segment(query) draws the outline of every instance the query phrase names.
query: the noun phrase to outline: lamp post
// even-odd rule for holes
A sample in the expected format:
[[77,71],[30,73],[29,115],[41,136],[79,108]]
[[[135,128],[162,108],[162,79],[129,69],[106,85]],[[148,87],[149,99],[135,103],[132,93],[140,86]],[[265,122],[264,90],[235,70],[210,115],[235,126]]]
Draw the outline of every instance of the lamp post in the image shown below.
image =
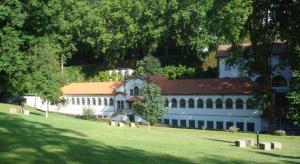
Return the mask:
[[259,132],[258,130],[256,134],[257,138],[257,148],[259,148]]

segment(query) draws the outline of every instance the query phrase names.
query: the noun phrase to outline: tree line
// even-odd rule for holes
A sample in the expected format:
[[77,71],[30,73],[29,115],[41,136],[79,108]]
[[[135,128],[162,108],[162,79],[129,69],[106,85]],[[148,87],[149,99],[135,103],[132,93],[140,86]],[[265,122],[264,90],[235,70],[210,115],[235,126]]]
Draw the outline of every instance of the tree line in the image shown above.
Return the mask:
[[[113,67],[128,61],[137,61],[148,54],[152,54],[162,60],[166,66],[169,63],[175,64],[197,65],[207,53],[206,50],[214,50],[220,43],[231,43],[238,52],[243,41],[248,40],[252,43],[253,55],[241,55],[249,75],[256,73],[261,75],[263,82],[262,88],[263,101],[270,118],[269,123],[274,126],[274,114],[271,82],[272,66],[268,60],[272,55],[272,46],[275,40],[282,40],[287,42],[289,46],[289,52],[286,56],[286,60],[294,70],[299,70],[299,33],[299,12],[299,1],[289,0],[280,1],[242,0],[229,0],[225,1],[211,0],[191,0],[187,1],[175,0],[45,0],[38,1],[33,0],[2,0],[0,4],[0,86],[1,99],[25,93],[33,93],[47,100],[56,101],[60,94],[59,89],[64,83],[63,67],[71,57],[78,54],[98,60],[107,67]],[[238,56],[233,53],[232,57]],[[290,96],[294,98],[298,96]]]

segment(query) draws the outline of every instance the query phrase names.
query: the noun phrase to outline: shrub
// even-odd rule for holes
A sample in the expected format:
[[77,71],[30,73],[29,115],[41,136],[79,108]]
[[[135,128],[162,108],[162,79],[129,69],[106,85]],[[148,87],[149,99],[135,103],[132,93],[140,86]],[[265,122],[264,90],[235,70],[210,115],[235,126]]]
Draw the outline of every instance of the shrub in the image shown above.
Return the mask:
[[230,128],[226,131],[231,132],[238,132],[240,130],[236,127],[234,126],[230,126],[232,127],[228,127]]
[[96,118],[96,116],[94,112],[91,108],[83,108],[83,112],[82,119],[89,120],[95,120]]
[[286,134],[287,133],[283,130],[277,130],[273,132],[274,135],[281,136],[285,136]]
[[201,128],[203,130],[205,130],[206,129],[204,125],[202,125]]

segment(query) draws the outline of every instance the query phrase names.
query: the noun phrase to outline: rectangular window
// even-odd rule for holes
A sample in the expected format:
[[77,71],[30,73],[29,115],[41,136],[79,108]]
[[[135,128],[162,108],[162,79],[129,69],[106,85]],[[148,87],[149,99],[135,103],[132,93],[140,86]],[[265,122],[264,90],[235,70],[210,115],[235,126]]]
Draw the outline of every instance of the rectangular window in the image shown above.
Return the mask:
[[253,123],[247,123],[247,131],[249,131],[254,132],[255,130],[255,124]]
[[169,119],[164,119],[164,124],[168,124],[169,126]]
[[238,122],[237,121],[236,126],[239,130],[240,131],[244,131],[244,123],[242,122]]
[[180,120],[180,127],[186,127],[186,120]]
[[204,125],[204,121],[200,120],[198,120],[198,128],[202,129],[202,128]]
[[178,120],[176,119],[172,119],[172,126],[177,127],[178,125]]
[[121,109],[124,109],[124,101],[121,101]]
[[207,129],[214,129],[213,121],[207,121]]
[[133,96],[133,89],[130,89],[130,96]]
[[195,120],[189,120],[189,128],[195,128]]
[[117,101],[117,109],[121,109],[120,101]]
[[219,130],[223,130],[223,122],[222,121],[217,121],[216,123],[218,131]]
[[231,69],[231,65],[227,63],[225,63],[225,71],[230,71]]
[[232,125],[233,127],[233,122],[226,122],[226,127],[227,131]]

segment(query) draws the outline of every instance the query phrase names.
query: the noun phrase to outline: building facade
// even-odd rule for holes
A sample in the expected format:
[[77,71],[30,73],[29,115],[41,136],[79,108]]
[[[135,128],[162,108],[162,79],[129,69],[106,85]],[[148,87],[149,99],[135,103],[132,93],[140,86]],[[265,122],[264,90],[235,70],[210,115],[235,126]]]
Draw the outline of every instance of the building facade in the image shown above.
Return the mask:
[[[255,107],[253,96],[255,89],[255,83],[250,81],[237,78],[180,80],[167,80],[161,77],[152,77],[150,81],[161,87],[162,94],[166,101],[165,107],[168,111],[159,121],[162,123],[177,127],[198,128],[203,128],[225,130],[234,125],[243,131],[259,131],[264,129],[264,122],[261,118],[261,111]],[[142,100],[140,91],[145,81],[141,78],[132,78],[122,82],[105,82],[73,83],[62,87],[63,97],[66,101],[66,104],[52,105],[49,106],[38,97],[31,95],[26,96],[26,104],[33,107],[43,110],[49,109],[51,111],[75,115],[81,115],[84,109],[90,108],[98,115],[107,118],[121,121],[146,122],[142,117],[136,114],[132,108],[133,102]]]

